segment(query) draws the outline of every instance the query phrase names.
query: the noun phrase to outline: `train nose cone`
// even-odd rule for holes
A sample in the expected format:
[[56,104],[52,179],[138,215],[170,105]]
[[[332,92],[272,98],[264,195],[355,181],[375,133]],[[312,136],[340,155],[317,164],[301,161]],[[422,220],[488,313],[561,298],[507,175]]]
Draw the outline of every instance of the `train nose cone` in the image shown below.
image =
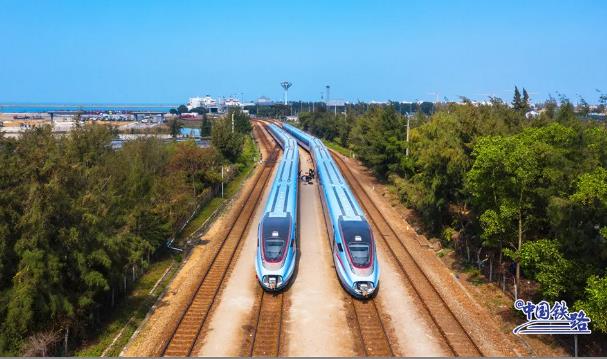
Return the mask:
[[375,288],[371,282],[357,282],[354,287],[356,292],[363,297],[369,297],[375,290]]
[[283,285],[282,277],[280,276],[276,276],[270,275],[272,276],[265,276],[263,277],[263,281],[264,287],[268,289],[269,290],[275,290],[279,288]]

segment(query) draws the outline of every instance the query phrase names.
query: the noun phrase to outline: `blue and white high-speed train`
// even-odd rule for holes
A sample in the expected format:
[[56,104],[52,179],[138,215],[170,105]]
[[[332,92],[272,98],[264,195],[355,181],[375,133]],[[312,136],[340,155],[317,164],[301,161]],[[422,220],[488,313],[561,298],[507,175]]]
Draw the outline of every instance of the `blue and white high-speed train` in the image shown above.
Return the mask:
[[286,287],[294,272],[297,254],[296,239],[297,227],[299,154],[296,140],[281,128],[273,124],[267,126],[270,133],[282,147],[283,153],[258,229],[258,237],[256,261],[256,274],[263,288],[270,291],[277,291]]
[[328,227],[333,257],[337,274],[344,288],[355,297],[366,298],[373,296],[378,287],[380,270],[377,258],[376,247],[371,229],[360,206],[333,159],[322,141],[286,123],[283,128],[295,137],[301,146],[311,154],[315,165],[321,193],[321,200],[325,217],[331,219]]

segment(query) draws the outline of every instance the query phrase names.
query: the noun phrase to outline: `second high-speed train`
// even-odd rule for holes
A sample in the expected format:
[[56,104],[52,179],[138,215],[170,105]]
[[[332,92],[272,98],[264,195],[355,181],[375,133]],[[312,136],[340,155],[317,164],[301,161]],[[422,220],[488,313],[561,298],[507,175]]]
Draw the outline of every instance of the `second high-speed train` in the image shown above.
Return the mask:
[[371,229],[360,206],[337,166],[322,141],[286,123],[283,128],[295,137],[301,146],[311,154],[314,162],[320,186],[321,200],[325,217],[329,219],[328,228],[336,271],[343,287],[354,296],[360,298],[367,298],[373,296],[377,291],[380,271],[377,259],[376,247]]
[[297,227],[299,154],[296,140],[281,128],[273,124],[267,126],[270,133],[283,149],[283,155],[278,167],[262,217],[258,227],[258,236],[256,260],[256,275],[263,288],[270,291],[277,291],[286,287],[294,272],[297,253],[296,239]]

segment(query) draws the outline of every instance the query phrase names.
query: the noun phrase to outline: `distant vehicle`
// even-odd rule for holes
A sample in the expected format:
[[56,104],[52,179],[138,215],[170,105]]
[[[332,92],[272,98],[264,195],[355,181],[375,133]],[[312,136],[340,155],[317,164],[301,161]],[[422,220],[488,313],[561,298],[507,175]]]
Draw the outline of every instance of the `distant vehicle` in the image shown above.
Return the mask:
[[341,284],[349,293],[358,298],[368,298],[376,295],[379,282],[380,268],[377,259],[377,252],[371,228],[357,200],[322,141],[286,123],[283,128],[297,139],[300,145],[311,154],[316,170],[313,174],[318,178],[321,195],[321,202],[328,227],[331,248],[336,271]]
[[271,124],[268,128],[270,133],[282,147],[284,154],[279,165],[258,229],[258,241],[255,265],[257,278],[263,288],[269,291],[277,291],[286,287],[294,272],[297,253],[296,237],[297,231],[298,208],[297,201],[299,162],[299,156],[297,143],[295,139],[278,126]]
[[182,113],[180,116],[181,119],[196,119],[198,116],[198,114],[196,113]]
[[15,115],[14,114],[13,119],[20,120],[25,120],[30,119],[30,117],[26,115]]
[[41,115],[33,115],[33,117],[31,118],[36,119],[43,119],[43,116]]

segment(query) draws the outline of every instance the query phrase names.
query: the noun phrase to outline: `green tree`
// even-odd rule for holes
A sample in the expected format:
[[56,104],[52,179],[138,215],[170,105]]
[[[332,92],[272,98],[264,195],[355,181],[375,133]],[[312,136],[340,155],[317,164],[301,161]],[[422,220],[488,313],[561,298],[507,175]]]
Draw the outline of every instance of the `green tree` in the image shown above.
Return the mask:
[[252,126],[250,120],[250,116],[238,109],[233,109],[227,114],[227,118],[231,120],[233,115],[233,121],[234,131],[243,134],[250,134],[252,130]]
[[600,95],[599,98],[599,106],[597,110],[597,112],[601,113],[606,111],[607,109],[607,94],[605,94],[597,90],[597,93],[598,91]]
[[558,105],[556,99],[550,95],[549,95],[548,99],[545,101],[543,106],[546,111],[546,114],[549,119],[555,119],[556,115],[556,111],[558,107]]
[[[520,134],[505,137],[500,136],[481,137],[473,149],[474,162],[467,176],[467,187],[482,218],[492,218],[481,222],[484,238],[490,238],[497,234],[503,238],[516,238],[515,243],[508,242],[520,252],[524,241],[524,235],[531,223],[536,228],[545,224],[545,210],[549,196],[558,192],[559,186],[569,178],[558,169],[567,163],[566,152],[563,148],[573,144],[575,133],[570,129],[560,125],[555,124],[542,128],[528,128]],[[517,263],[516,275],[517,283],[520,279],[520,262]],[[496,227],[504,230],[496,232]]]
[[177,119],[172,119],[171,121],[170,119],[169,125],[170,133],[173,138],[176,138],[180,133],[182,126],[181,122]]
[[528,276],[535,278],[540,285],[544,299],[553,300],[557,300],[566,291],[570,273],[573,265],[570,261],[565,258],[560,249],[557,241],[542,239],[540,240],[528,242],[523,244],[520,249],[514,252],[508,251],[506,252],[518,262]]
[[515,86],[514,94],[513,98],[512,103],[513,108],[517,111],[521,111],[523,108],[523,100],[517,86]]
[[523,93],[522,104],[523,108],[522,109],[525,113],[529,111],[530,107],[529,96],[527,91],[524,87],[523,89]]
[[187,106],[183,105],[181,105],[177,108],[177,112],[180,114],[189,112]]
[[406,201],[417,209],[434,229],[438,230],[442,224],[448,222],[448,209],[451,204],[460,202],[463,180],[466,172],[470,165],[470,160],[466,154],[465,143],[461,135],[464,127],[456,115],[445,112],[441,112],[434,115],[432,121],[413,130],[411,136],[412,147],[411,152],[415,162],[414,173],[400,187],[401,195]]
[[560,105],[558,108],[555,119],[560,123],[569,125],[576,122],[577,118],[575,114],[575,109],[573,105],[569,99],[561,94],[560,99]]
[[192,143],[165,144],[153,137],[126,142],[122,150],[114,151],[109,145],[114,135],[107,126],[82,125],[65,136],[55,136],[48,126],[25,131],[19,140],[0,139],[0,277],[0,353],[18,355],[28,336],[70,328],[70,333],[78,338],[99,324],[101,311],[110,309],[109,298],[119,291],[124,295],[123,282],[135,270],[148,266],[148,258],[170,235],[175,233],[198,204],[199,200],[218,180],[219,155],[212,149],[200,149]]
[[238,132],[232,132],[231,118],[227,117],[216,121],[212,129],[211,140],[214,147],[230,162],[235,162],[242,152],[243,144],[243,135]]
[[591,325],[594,329],[607,334],[607,276],[602,277],[594,276],[590,276],[587,281],[587,285],[585,289],[585,298],[575,303],[576,310],[583,309],[585,312],[592,320]]
[[319,137],[336,142],[343,146],[347,147],[349,142],[352,124],[346,120],[345,116],[341,114],[335,115],[331,113],[318,111],[320,112],[306,112],[299,115],[299,121],[303,129]]
[[355,151],[363,163],[367,165],[378,175],[384,178],[388,177],[390,173],[399,173],[401,170],[401,161],[404,156],[406,146],[405,139],[405,128],[406,126],[404,118],[395,111],[393,107],[378,107],[372,109],[367,113],[356,120],[351,133],[352,144]]
[[580,100],[578,106],[578,110],[579,114],[585,117],[590,113],[590,107],[589,105],[584,98],[580,96]]
[[212,126],[211,122],[208,118],[206,114],[204,114],[202,119],[200,131],[201,131],[201,137],[209,137],[211,134]]

